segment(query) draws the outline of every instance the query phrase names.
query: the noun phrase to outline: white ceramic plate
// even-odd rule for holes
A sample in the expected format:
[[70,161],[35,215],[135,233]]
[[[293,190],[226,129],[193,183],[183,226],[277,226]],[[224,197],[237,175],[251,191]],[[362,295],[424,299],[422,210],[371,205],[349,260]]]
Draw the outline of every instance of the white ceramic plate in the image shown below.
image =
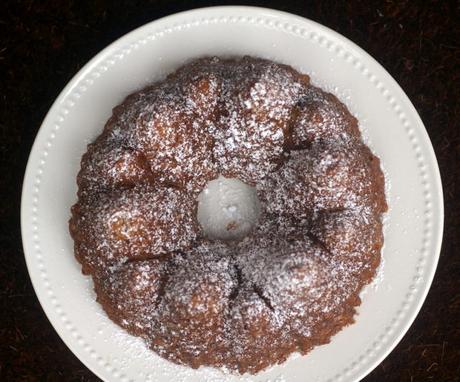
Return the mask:
[[[323,381],[355,381],[365,376],[392,350],[410,326],[424,301],[434,274],[440,250],[443,222],[443,204],[440,178],[435,155],[421,120],[406,95],[388,73],[364,51],[342,36],[314,22],[289,14],[261,8],[241,7],[216,7],[177,14],[148,24],[126,35],[102,51],[73,78],[58,97],[42,124],[31,152],[24,180],[21,213],[23,243],[27,264],[34,287],[47,316],[63,340],[84,364],[105,381],[261,381],[266,382]],[[359,119],[366,141],[381,159],[387,181],[387,197],[390,208],[386,217],[384,259],[378,282],[366,289],[356,322],[335,336],[330,344],[318,347],[305,357],[293,356],[285,363],[253,376],[233,376],[208,367],[195,370],[173,364],[148,351],[141,340],[130,336],[110,321],[96,302],[90,279],[82,275],[73,254],[73,243],[68,232],[69,209],[76,199],[76,177],[81,157],[88,143],[99,134],[112,109],[127,95],[150,82],[161,78],[191,58],[206,55],[241,55],[246,54],[264,57],[288,64],[311,75],[313,82],[337,94]]]

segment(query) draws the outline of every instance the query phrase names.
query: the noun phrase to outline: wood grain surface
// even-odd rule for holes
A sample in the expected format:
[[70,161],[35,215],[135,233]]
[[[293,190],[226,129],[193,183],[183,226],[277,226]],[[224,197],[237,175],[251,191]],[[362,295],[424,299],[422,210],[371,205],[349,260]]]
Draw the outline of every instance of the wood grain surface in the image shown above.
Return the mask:
[[[0,381],[99,381],[68,349],[51,326],[39,304],[28,277],[22,250],[19,215],[21,186],[28,155],[35,136],[46,113],[61,90],[74,74],[96,53],[120,36],[145,23],[182,10],[212,5],[237,4],[239,2],[179,1],[33,1],[4,1],[0,2],[0,295]],[[439,163],[443,182],[446,210],[444,239],[439,266],[429,295],[415,322],[397,347],[364,381],[401,381],[408,382],[431,381],[460,381],[460,126],[460,23],[459,1],[316,1],[274,0],[263,2],[247,1],[243,4],[271,7],[304,16],[332,28],[352,40],[376,58],[401,85],[422,117],[434,146]]]

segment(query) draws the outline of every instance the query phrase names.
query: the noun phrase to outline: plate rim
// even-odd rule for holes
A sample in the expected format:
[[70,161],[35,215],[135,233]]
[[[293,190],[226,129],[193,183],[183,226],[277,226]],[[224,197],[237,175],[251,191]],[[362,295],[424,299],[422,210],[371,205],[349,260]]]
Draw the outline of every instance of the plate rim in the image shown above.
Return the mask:
[[33,196],[29,186],[34,184],[33,179],[35,161],[32,161],[39,150],[39,144],[45,141],[45,126],[51,123],[50,119],[53,112],[57,111],[63,100],[70,94],[81,78],[92,71],[106,56],[112,54],[123,47],[122,42],[128,43],[130,38],[134,35],[148,30],[154,30],[156,24],[163,23],[179,18],[200,15],[204,17],[207,12],[219,12],[230,17],[234,13],[242,13],[246,12],[274,18],[278,17],[312,25],[315,29],[344,42],[347,47],[354,49],[357,53],[383,70],[391,84],[402,96],[401,101],[415,119],[417,132],[423,136],[424,145],[427,150],[424,154],[432,170],[430,185],[437,199],[433,206],[439,215],[439,219],[435,220],[432,229],[433,251],[429,252],[430,266],[426,265],[424,269],[426,275],[424,283],[419,286],[420,295],[411,305],[404,317],[404,324],[398,331],[397,335],[373,361],[369,362],[359,369],[356,380],[361,380],[379,365],[394,349],[405,335],[417,317],[431,287],[439,259],[442,243],[444,223],[444,202],[442,185],[438,162],[430,138],[423,122],[417,111],[407,95],[390,73],[375,59],[368,53],[348,38],[333,30],[308,18],[282,11],[263,7],[247,6],[216,6],[197,8],[176,13],[148,22],[122,35],[95,55],[70,79],[54,101],[43,120],[36,134],[28,159],[22,186],[20,212],[22,243],[27,269],[36,295],[47,318],[61,339],[66,345],[89,370],[104,381],[109,380],[89,362],[89,358],[82,348],[71,342],[71,336],[58,325],[58,320],[53,317],[55,310],[45,293],[41,293],[41,280],[37,271],[34,275],[32,260],[33,252],[30,240],[27,236],[28,222],[30,211],[26,209],[26,202],[28,195]]

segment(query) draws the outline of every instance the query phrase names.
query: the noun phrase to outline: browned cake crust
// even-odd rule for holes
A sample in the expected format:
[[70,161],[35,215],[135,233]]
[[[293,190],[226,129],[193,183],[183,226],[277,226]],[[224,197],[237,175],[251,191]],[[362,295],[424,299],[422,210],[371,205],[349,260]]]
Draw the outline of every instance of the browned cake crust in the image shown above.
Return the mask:
[[[311,85],[308,77],[287,66],[256,58],[221,59],[215,57],[196,60],[184,66],[164,80],[131,95],[114,110],[101,135],[90,145],[83,157],[78,178],[78,201],[72,208],[70,231],[75,243],[75,255],[82,265],[83,272],[93,277],[98,300],[111,319],[131,333],[144,338],[152,349],[167,359],[197,368],[202,365],[223,366],[237,371],[254,373],[270,365],[282,362],[293,352],[307,353],[315,346],[329,342],[332,335],[353,321],[356,306],[360,304],[359,291],[371,280],[380,261],[380,251],[383,243],[381,215],[387,208],[384,192],[384,180],[378,160],[362,141],[357,121],[336,97]],[[197,195],[209,180],[216,178],[218,174],[239,179],[256,187],[262,207],[262,217],[252,233],[238,243],[207,241],[196,219]]]

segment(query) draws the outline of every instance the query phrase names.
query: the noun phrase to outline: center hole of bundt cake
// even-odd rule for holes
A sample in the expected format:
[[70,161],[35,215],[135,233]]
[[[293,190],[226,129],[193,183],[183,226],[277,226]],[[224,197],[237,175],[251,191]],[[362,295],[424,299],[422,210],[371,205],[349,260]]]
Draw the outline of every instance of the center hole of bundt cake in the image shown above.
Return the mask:
[[207,238],[211,239],[226,240],[240,240],[250,232],[257,222],[260,214],[260,205],[255,188],[248,185],[238,179],[219,176],[217,179],[211,180],[201,192],[198,197],[198,203],[197,218]]

